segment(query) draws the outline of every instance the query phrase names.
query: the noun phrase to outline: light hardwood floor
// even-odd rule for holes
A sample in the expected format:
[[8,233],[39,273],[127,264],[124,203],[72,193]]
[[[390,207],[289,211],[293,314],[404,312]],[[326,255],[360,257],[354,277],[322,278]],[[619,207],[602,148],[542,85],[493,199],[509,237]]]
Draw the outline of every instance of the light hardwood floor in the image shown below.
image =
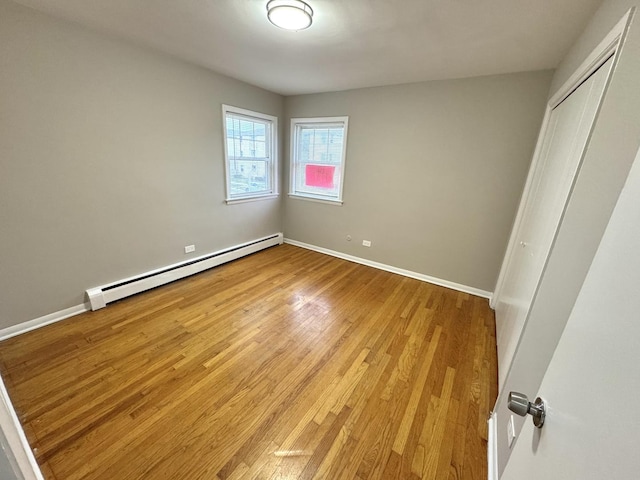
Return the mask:
[[284,244],[117,303],[0,343],[0,368],[15,407],[46,478],[59,480],[84,479],[358,479],[486,479],[487,416],[496,398],[497,381],[494,315],[486,300]]

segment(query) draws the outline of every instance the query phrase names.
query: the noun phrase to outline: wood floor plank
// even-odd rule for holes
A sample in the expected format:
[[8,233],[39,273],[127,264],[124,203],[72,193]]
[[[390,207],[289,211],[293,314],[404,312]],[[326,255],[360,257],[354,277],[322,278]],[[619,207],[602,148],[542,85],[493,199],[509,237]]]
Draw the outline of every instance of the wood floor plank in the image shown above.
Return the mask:
[[406,410],[401,422],[399,431],[393,446],[393,450],[400,455],[402,455],[409,435],[409,431],[413,423],[420,398],[422,395],[425,381],[430,369],[441,334],[441,329],[439,325],[435,331],[426,354],[420,366],[420,372],[416,381],[415,387],[412,391]]
[[284,244],[112,304],[101,310],[82,314],[0,343],[0,371],[38,461],[47,480],[102,479],[135,480],[139,479],[206,480],[271,479],[475,479],[486,478],[487,415],[497,396],[497,369],[494,317],[487,300]]

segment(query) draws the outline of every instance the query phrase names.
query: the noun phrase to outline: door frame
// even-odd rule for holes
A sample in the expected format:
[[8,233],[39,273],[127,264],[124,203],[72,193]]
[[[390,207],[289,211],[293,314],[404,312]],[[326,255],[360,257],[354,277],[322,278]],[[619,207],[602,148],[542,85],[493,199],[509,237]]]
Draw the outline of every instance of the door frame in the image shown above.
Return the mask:
[[[507,263],[518,243],[517,236],[523,220],[524,206],[531,193],[531,187],[533,172],[538,164],[541,156],[543,140],[548,128],[551,112],[575,90],[608,59],[613,57],[613,62],[609,76],[606,81],[593,125],[597,122],[598,114],[619,60],[619,53],[627,35],[636,7],[631,7],[612,29],[586,58],[561,87],[549,98],[529,171],[505,254],[496,286],[490,302],[490,306],[494,309],[504,284]],[[499,391],[494,409],[491,413],[488,420],[488,443],[487,447],[488,475],[488,480],[498,480],[499,469],[498,465],[497,416],[495,409],[505,395],[506,391]],[[529,312],[521,330],[514,354],[509,361],[509,367],[505,379],[509,379],[514,360],[517,354],[529,321]],[[579,162],[578,169],[569,196],[570,197],[592,135],[593,130],[592,126]],[[531,304],[535,302],[540,285],[540,281],[544,275],[549,258],[547,255]],[[562,223],[566,210],[566,205],[556,229],[550,252],[553,250],[559,227]]]

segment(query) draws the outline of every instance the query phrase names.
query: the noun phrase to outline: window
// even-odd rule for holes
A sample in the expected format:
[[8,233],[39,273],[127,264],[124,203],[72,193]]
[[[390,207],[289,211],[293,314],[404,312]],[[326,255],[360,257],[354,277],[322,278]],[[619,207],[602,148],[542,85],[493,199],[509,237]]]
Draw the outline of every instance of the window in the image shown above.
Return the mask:
[[270,198],[277,195],[277,161],[276,144],[277,118],[272,116],[230,106],[223,105],[225,145],[226,187],[227,203],[231,203],[263,198]]
[[290,196],[342,204],[342,195],[347,137],[348,117],[328,117],[326,118],[302,118],[292,119],[291,130],[291,181]]

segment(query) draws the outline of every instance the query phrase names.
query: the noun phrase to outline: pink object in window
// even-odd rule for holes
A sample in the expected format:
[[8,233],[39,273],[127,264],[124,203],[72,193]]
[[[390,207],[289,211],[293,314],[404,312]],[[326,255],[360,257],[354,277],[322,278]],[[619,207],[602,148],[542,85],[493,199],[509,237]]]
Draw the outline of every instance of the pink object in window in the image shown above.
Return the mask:
[[333,189],[334,187],[333,179],[334,179],[335,166],[325,165],[315,165],[307,164],[305,170],[305,185],[309,186]]

